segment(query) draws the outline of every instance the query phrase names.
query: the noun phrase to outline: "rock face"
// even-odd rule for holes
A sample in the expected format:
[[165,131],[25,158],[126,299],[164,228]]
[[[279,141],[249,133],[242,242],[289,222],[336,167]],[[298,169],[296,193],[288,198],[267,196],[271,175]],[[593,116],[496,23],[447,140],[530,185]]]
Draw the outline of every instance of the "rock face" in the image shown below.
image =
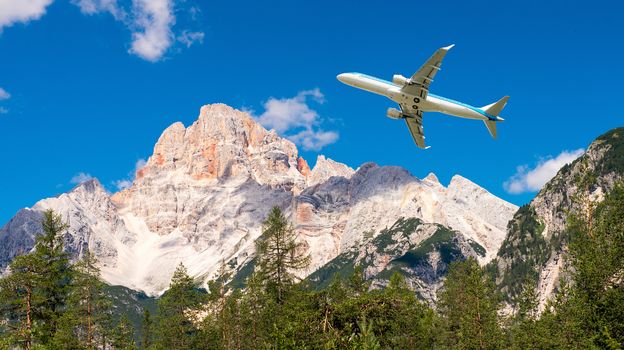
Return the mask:
[[457,175],[453,177],[447,189],[436,181],[417,179],[404,169],[399,167],[380,167],[372,163],[368,163],[361,166],[350,178],[340,177],[333,177],[322,183],[305,189],[300,195],[295,197],[295,213],[294,220],[297,230],[306,241],[309,247],[317,247],[321,249],[311,249],[312,261],[309,272],[316,270],[332,258],[354,246],[361,244],[365,234],[374,237],[395,224],[399,218],[417,218],[430,223],[437,223],[461,232],[464,236],[485,248],[486,253],[478,258],[481,263],[486,263],[494,257],[504,238],[506,223],[517,207],[499,199],[468,180]]
[[459,259],[470,257],[477,259],[483,258],[486,252],[485,248],[457,231],[452,230],[439,224],[426,223],[416,218],[399,218],[391,227],[382,230],[380,234],[373,238],[371,234],[364,235],[360,244],[353,245],[310,275],[309,280],[316,284],[317,288],[322,288],[330,284],[336,274],[348,278],[354,271],[355,266],[362,266],[364,275],[367,279],[372,281],[373,287],[385,286],[394,272],[402,274],[421,298],[433,305],[437,298],[437,292],[442,285],[450,263]]
[[[323,266],[329,261],[375,237],[394,225],[401,218],[415,218],[429,224],[435,223],[454,230],[458,240],[479,245],[484,251],[476,256],[483,265],[493,258],[504,238],[506,224],[517,208],[489,193],[477,185],[459,176],[454,176],[448,187],[441,185],[433,173],[421,181],[400,167],[380,167],[372,163],[364,164],[356,171],[341,163],[319,156],[313,169],[300,157],[294,144],[257,124],[249,115],[221,104],[202,106],[198,120],[188,127],[176,122],[165,130],[154,147],[154,152],[142,169],[137,170],[135,180],[130,188],[110,196],[95,179],[82,184],[66,194],[42,200],[30,209],[24,209],[0,230],[0,268],[4,269],[12,258],[31,249],[43,209],[53,208],[71,224],[65,238],[67,250],[77,257],[88,247],[99,258],[104,281],[153,294],[164,291],[177,264],[182,261],[193,276],[202,281],[214,277],[222,263],[236,272],[253,258],[256,238],[260,235],[262,222],[272,206],[280,206],[289,216],[312,258],[312,263],[305,275]],[[405,234],[421,237],[427,234],[417,230]]]
[[[613,188],[615,182],[624,178],[624,128],[618,128],[610,131],[596,139],[588,148],[585,154],[570,164],[563,167],[553,179],[547,183],[539,193],[529,204],[522,207],[516,212],[509,224],[507,236],[500,249],[495,260],[488,267],[496,278],[497,284],[510,303],[521,292],[523,284],[528,280],[532,280],[536,283],[540,301],[540,308],[542,308],[558,286],[560,278],[564,277],[565,253],[569,238],[565,230],[567,213],[579,208],[576,199],[582,196],[597,201],[601,200],[605,194]],[[581,184],[585,175],[591,175],[591,181]]]

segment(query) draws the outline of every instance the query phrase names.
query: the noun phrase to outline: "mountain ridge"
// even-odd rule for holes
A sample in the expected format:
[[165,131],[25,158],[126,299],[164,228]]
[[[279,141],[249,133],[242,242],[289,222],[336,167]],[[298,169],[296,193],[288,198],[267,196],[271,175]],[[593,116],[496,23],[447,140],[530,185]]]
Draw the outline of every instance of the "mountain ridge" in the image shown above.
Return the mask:
[[498,198],[472,182],[456,174],[446,188],[431,174],[421,181],[402,168],[365,163],[356,170],[321,155],[311,170],[292,142],[264,128],[247,114],[222,104],[202,106],[198,119],[188,127],[177,121],[164,130],[145,166],[137,170],[131,188],[110,195],[97,180],[88,181],[59,196],[42,200],[9,221],[0,231],[0,268],[4,268],[13,257],[31,249],[39,212],[51,208],[67,218],[70,228],[64,238],[67,250],[76,258],[89,248],[100,261],[103,279],[109,283],[121,285],[153,295],[161,293],[166,287],[176,265],[183,261],[191,275],[203,282],[214,277],[223,262],[235,273],[253,258],[256,238],[260,235],[262,222],[271,206],[280,206],[290,218],[312,261],[304,276],[361,242],[365,233],[371,233],[374,238],[402,217],[413,217],[448,227],[484,247],[486,253],[478,259],[484,265],[495,255],[503,240],[507,222],[517,207]]
[[584,154],[573,162],[562,167],[554,177],[544,186],[533,200],[519,209],[510,222],[506,237],[496,258],[488,267],[495,279],[499,289],[507,298],[507,302],[513,303],[527,281],[535,282],[541,311],[547,302],[558,290],[561,278],[567,280],[569,276],[565,271],[568,267],[566,252],[570,237],[566,230],[566,222],[569,213],[578,209],[577,198],[584,197],[593,201],[601,201],[605,194],[611,190],[616,182],[624,178],[624,127],[618,127],[611,130],[596,138],[589,146]]

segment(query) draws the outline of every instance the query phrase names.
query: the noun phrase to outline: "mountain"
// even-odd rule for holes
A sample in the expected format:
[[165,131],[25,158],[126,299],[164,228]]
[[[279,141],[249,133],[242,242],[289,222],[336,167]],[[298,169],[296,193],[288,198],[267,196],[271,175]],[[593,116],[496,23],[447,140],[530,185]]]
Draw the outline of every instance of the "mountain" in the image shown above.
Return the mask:
[[[310,168],[293,143],[264,128],[247,114],[222,104],[214,104],[201,107],[199,118],[188,127],[176,122],[163,132],[145,166],[137,171],[131,188],[110,195],[97,180],[90,180],[57,197],[44,199],[18,212],[0,231],[0,269],[4,269],[13,257],[31,250],[35,235],[40,232],[39,223],[42,211],[51,208],[60,213],[71,226],[64,238],[66,249],[76,258],[88,248],[99,259],[103,279],[111,285],[120,285],[154,295],[164,291],[177,264],[183,262],[192,276],[202,282],[215,277],[221,265],[239,276],[250,271],[253,261],[256,239],[260,235],[262,223],[272,206],[280,206],[290,218],[312,261],[308,270],[301,272],[303,278],[343,254],[350,254],[389,236],[401,247],[393,250],[392,257],[379,258],[369,265],[371,276],[389,266],[381,260],[397,258],[436,237],[467,255],[474,255],[484,265],[494,257],[505,237],[506,227],[517,207],[496,197],[472,182],[456,174],[445,188],[433,174],[419,180],[403,168],[366,163],[356,170],[319,155],[314,168]],[[441,246],[435,242],[435,250],[421,250],[431,264],[435,260]],[[442,265],[435,279],[418,278],[423,285],[435,284],[444,271]],[[400,222],[409,222],[400,235],[395,231]]]
[[584,155],[560,169],[556,176],[548,182],[530,203],[518,209],[508,226],[507,236],[500,249],[496,258],[488,267],[496,279],[496,283],[510,303],[521,291],[524,283],[529,280],[536,282],[541,309],[558,287],[561,278],[566,278],[565,270],[566,264],[565,254],[570,237],[566,231],[566,222],[568,213],[578,208],[578,198],[588,198],[594,201],[599,201],[613,188],[615,183],[624,178],[624,128],[616,128],[599,137],[591,143]]
[[450,263],[459,259],[463,260],[470,256],[478,260],[484,258],[487,252],[484,247],[459,232],[436,223],[426,223],[417,218],[399,218],[391,227],[384,229],[375,237],[365,235],[361,244],[354,245],[308,276],[308,280],[317,288],[323,288],[328,286],[336,276],[348,278],[354,273],[356,265],[362,267],[364,275],[372,283],[374,287],[387,285],[392,275],[397,272],[403,275],[407,281],[421,298],[433,304],[437,299],[437,292],[442,285]]

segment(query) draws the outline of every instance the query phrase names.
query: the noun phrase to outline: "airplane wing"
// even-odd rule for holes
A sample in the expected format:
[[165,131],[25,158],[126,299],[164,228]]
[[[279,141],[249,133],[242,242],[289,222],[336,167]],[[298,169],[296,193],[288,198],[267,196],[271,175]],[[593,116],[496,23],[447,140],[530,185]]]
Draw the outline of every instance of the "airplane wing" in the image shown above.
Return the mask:
[[414,73],[410,79],[410,83],[406,84],[401,90],[411,95],[418,96],[423,99],[427,97],[429,86],[440,67],[443,59],[446,54],[454,45],[450,45],[439,49],[424,63],[416,73]]
[[408,115],[405,119],[408,128],[412,136],[414,141],[419,148],[426,149],[425,142],[424,132],[422,124],[422,119],[423,111],[416,111],[414,115]]

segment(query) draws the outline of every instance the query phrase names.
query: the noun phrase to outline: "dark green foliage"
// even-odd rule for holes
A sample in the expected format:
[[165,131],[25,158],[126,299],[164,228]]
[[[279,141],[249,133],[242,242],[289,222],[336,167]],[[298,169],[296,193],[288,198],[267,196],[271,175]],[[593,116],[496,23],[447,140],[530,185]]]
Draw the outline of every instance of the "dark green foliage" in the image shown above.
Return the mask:
[[613,129],[597,138],[596,141],[601,143],[601,147],[609,147],[609,152],[599,160],[595,167],[595,172],[598,174],[608,174],[612,172],[619,174],[624,174],[624,127],[622,127]]
[[496,294],[494,285],[490,278],[483,271],[475,260],[471,258],[465,261],[453,263],[450,268],[444,288],[439,296],[438,306],[442,319],[442,331],[440,335],[440,341],[443,346],[453,349],[495,349],[502,348],[503,335],[499,326],[498,311],[500,297]]
[[357,255],[355,251],[351,251],[342,253],[319,269],[307,277],[315,289],[320,290],[328,287],[334,277],[338,277],[346,279],[354,273],[355,259]]
[[188,274],[184,265],[180,264],[175,271],[168,290],[158,301],[158,314],[154,345],[156,349],[169,349],[173,350],[182,349],[189,349],[195,347],[198,340],[199,330],[197,325],[193,322],[192,315],[188,313],[198,309],[202,302],[203,294],[197,289],[193,280]]
[[113,334],[112,341],[112,345],[114,349],[119,350],[136,350],[137,347],[134,341],[134,331],[132,326],[130,322],[126,316],[122,315],[117,325]]
[[[99,273],[94,257],[88,252],[83,252],[83,258],[73,266],[70,265],[67,254],[63,251],[62,236],[67,226],[63,222],[60,216],[49,209],[44,213],[42,224],[43,233],[36,237],[35,249],[30,253],[17,257],[9,266],[10,274],[0,281],[0,307],[2,319],[0,326],[0,336],[2,347],[11,348],[18,347],[28,349],[34,348],[47,349],[93,349],[111,346],[116,326],[110,300],[104,292],[104,285],[99,279]],[[125,335],[133,336],[133,327],[127,326]]]
[[516,213],[508,225],[508,235],[500,248],[497,256],[510,262],[510,266],[499,275],[498,269],[494,266],[497,262],[495,259],[486,269],[498,282],[497,284],[500,291],[502,291],[506,301],[511,301],[521,293],[523,283],[529,280],[536,281],[538,276],[537,267],[543,265],[549,259],[552,245],[557,243],[549,243],[543,238],[542,233],[545,227],[538,220],[534,209],[529,205],[523,205]]
[[[441,225],[436,225],[437,229],[432,236],[417,245],[412,245],[409,238],[423,223],[419,218],[399,218],[391,227],[383,230],[374,238],[367,241],[365,248],[353,249],[342,253],[319,269],[311,274],[307,279],[313,287],[318,290],[326,288],[335,277],[346,279],[354,273],[354,268],[357,264],[363,268],[369,268],[374,260],[369,252],[356,263],[360,250],[365,249],[370,252],[372,247],[374,254],[393,257],[389,265],[382,271],[371,277],[381,281],[386,281],[396,272],[408,277],[413,275],[415,270],[419,270],[418,277],[423,280],[433,281],[441,278],[446,272],[447,267],[451,262],[464,259],[457,232],[451,230]],[[439,252],[442,264],[431,265],[428,259],[433,252]],[[477,254],[483,255],[486,251],[477,243],[469,240],[468,243]],[[405,252],[405,244],[409,246]]]
[[624,187],[619,183],[606,197],[604,201],[594,207],[586,196],[577,196],[575,210],[570,217],[566,233],[570,238],[568,258],[572,266],[570,272],[572,284],[563,280],[556,296],[547,306],[545,311],[537,318],[535,307],[534,285],[527,284],[517,301],[519,309],[512,321],[508,331],[509,347],[514,349],[537,348],[548,349],[552,348],[591,349],[621,349],[624,345],[624,288],[623,282],[624,260]]
[[475,242],[471,240],[470,239],[469,244],[477,254],[485,258],[486,252],[485,248],[476,242]]
[[33,341],[33,334],[35,330],[33,307],[38,302],[36,291],[40,282],[39,281],[42,276],[39,273],[39,262],[32,254],[28,254],[15,258],[9,267],[11,272],[9,276],[0,281],[0,300],[2,309],[2,317],[7,320],[2,326],[2,334],[8,344],[18,345],[24,348],[30,348]]
[[238,269],[231,281],[228,283],[228,287],[235,289],[242,289],[246,287],[245,282],[249,276],[253,273],[257,262],[256,258],[253,258]]
[[273,207],[267,218],[263,224],[263,231],[261,236],[256,242],[257,249],[258,271],[268,292],[273,295],[278,303],[282,303],[287,292],[297,279],[293,272],[304,268],[308,265],[310,260],[309,256],[302,256],[299,252],[303,249],[301,243],[297,242],[296,235],[292,226],[287,220],[279,207]]
[[68,299],[68,306],[64,311],[62,319],[62,327],[54,335],[54,343],[57,348],[62,348],[73,342],[76,348],[83,347],[87,349],[94,349],[99,344],[106,343],[112,320],[112,306],[110,300],[103,291],[104,283],[99,280],[99,271],[96,259],[88,251],[83,254],[83,258],[74,266],[74,272]]
[[52,343],[54,335],[59,327],[61,316],[68,297],[72,273],[67,254],[63,252],[62,235],[67,227],[60,216],[51,210],[46,210],[43,216],[42,225],[43,233],[36,237],[34,250],[30,253],[16,258],[8,267],[12,274],[3,280],[0,293],[2,297],[2,309],[4,317],[8,318],[8,336],[12,338],[14,343],[27,348],[35,344],[47,345]]
[[378,236],[373,239],[373,243],[380,251],[384,251],[390,245],[394,244],[396,241],[391,237],[395,234],[399,233],[406,237],[413,232],[422,224],[422,220],[418,218],[411,218],[407,219],[403,218],[399,218],[390,228],[382,230]]
[[460,249],[452,240],[455,236],[454,232],[441,226],[434,234],[419,245],[416,249],[410,250],[405,254],[394,261],[400,264],[404,264],[408,266],[416,266],[428,263],[427,259],[429,254],[436,250],[440,251],[441,259],[445,264],[449,264],[462,256]]
[[581,331],[591,335],[592,342],[597,346],[607,348],[612,344],[617,343],[624,346],[624,286],[624,186],[619,183],[595,209],[592,216],[588,218],[576,214],[571,218],[569,228],[572,238],[570,249],[571,262],[573,267],[572,277],[574,282],[570,295],[570,311],[579,319]]
[[43,344],[50,343],[58,326],[58,322],[68,297],[71,278],[71,270],[67,254],[63,250],[63,234],[67,228],[60,215],[51,210],[46,210],[42,222],[43,234],[36,237],[33,255],[38,261],[40,275],[46,278],[39,278],[39,286],[35,290],[38,295],[38,301],[34,306],[34,317],[41,322],[37,333],[38,337]]
[[144,310],[143,318],[141,324],[141,339],[140,344],[142,349],[146,349],[150,347],[152,343],[153,337],[153,322],[150,311],[147,309]]
[[112,316],[114,322],[118,320],[120,315],[125,315],[132,326],[137,331],[135,335],[135,340],[137,344],[141,344],[142,336],[143,332],[142,327],[145,311],[149,311],[153,323],[154,321],[154,316],[157,312],[157,298],[148,296],[142,292],[132,290],[122,286],[117,286],[103,285],[103,291],[111,303],[113,315]]

